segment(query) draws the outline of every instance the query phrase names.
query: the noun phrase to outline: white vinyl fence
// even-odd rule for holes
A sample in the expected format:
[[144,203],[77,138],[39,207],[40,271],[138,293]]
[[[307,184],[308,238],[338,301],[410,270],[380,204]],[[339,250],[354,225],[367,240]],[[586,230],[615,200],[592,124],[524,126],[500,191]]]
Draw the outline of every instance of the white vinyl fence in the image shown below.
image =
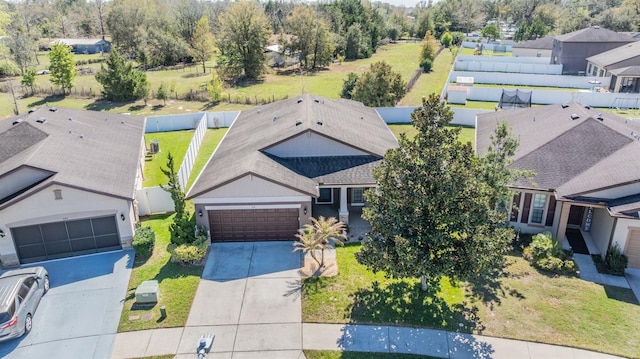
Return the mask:
[[543,65],[552,63],[550,57],[521,57],[499,56],[487,56],[465,55],[459,55],[456,57],[456,61],[463,62],[472,62],[495,63],[506,63],[529,64],[541,64]]
[[171,212],[175,211],[174,204],[169,192],[165,191],[157,185],[156,187],[146,187],[137,191],[136,193],[136,197],[138,208],[138,212],[140,216],[146,216],[154,213],[163,212]]
[[[595,107],[626,108],[637,108],[640,102],[640,94],[618,93],[601,93],[582,90],[571,91],[557,90],[532,90],[532,104],[556,104],[568,102],[576,102]],[[493,102],[499,102],[502,94],[502,88],[468,87],[467,100]]]
[[463,71],[452,71],[449,76],[448,81],[452,82],[456,81],[457,77],[473,77],[475,84],[493,84],[531,86],[554,87],[561,87],[583,89],[590,89],[595,86],[608,88],[611,80],[610,77],[571,76],[565,75],[558,75],[513,73],[495,72]]
[[[376,110],[381,117],[387,124],[400,123],[411,123],[411,119],[410,115],[417,106],[406,106],[404,107],[390,107],[376,108]],[[453,108],[454,117],[451,124],[456,125],[475,127],[475,119],[476,115],[481,113],[492,112],[492,111],[477,109]]]
[[[178,178],[181,186],[186,192],[186,186],[202,142],[208,128],[229,127],[238,115],[240,111],[230,111],[226,112],[212,112],[177,115],[156,116],[147,118],[146,133],[165,132],[184,130],[195,130],[187,151],[178,171]],[[165,191],[160,187],[146,187],[137,191],[136,198],[138,202],[138,207],[139,215],[143,216],[159,212],[174,211],[174,205],[169,193]]]
[[521,63],[493,62],[467,61],[456,61],[454,65],[454,70],[459,71],[493,72],[510,73],[542,74],[559,75],[562,73],[563,65],[555,64],[543,64]]

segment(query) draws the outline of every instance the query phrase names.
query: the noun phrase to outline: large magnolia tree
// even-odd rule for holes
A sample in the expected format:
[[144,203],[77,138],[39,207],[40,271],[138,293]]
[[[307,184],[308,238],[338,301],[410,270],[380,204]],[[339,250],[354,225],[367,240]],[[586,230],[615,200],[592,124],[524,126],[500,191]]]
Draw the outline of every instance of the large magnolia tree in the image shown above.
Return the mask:
[[364,209],[363,217],[373,225],[369,237],[356,257],[358,261],[374,271],[382,271],[394,278],[421,277],[423,291],[430,285],[437,286],[443,276],[455,280],[468,280],[497,273],[505,264],[504,256],[515,233],[505,225],[506,214],[495,210],[495,200],[502,193],[503,181],[496,180],[489,184],[485,182],[487,167],[482,159],[476,158],[471,144],[458,142],[459,128],[447,127],[453,116],[451,110],[439,100],[438,96],[432,95],[412,114],[413,124],[419,132],[413,139],[401,134],[399,147],[388,151],[381,166],[375,169],[373,174],[378,186],[376,191],[368,191],[365,196],[370,205]]

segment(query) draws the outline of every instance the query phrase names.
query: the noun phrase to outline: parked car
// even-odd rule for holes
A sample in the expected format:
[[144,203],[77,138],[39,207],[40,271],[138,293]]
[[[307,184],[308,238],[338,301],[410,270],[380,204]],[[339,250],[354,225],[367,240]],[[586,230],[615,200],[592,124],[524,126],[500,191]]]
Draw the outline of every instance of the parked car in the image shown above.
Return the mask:
[[7,271],[0,276],[0,341],[3,341],[19,337],[31,331],[33,324],[33,316],[43,295],[49,290],[50,283],[47,270],[43,267],[33,267]]

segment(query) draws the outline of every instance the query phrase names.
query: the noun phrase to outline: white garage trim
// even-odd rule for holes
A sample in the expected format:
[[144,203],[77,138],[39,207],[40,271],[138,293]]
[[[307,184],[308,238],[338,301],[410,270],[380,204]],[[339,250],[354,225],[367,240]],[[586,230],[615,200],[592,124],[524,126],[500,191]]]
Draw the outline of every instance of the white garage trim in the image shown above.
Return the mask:
[[301,204],[281,204],[279,205],[236,205],[214,206],[205,206],[205,210],[234,210],[255,209],[273,209],[296,208],[301,208]]
[[[213,198],[194,198],[194,204],[211,204],[222,203],[226,204],[233,203],[271,203],[276,202],[280,203],[285,202],[307,202],[311,201],[311,196],[284,196],[280,197],[243,197],[239,198],[237,197],[223,198],[219,197]],[[270,208],[276,208],[275,206]]]

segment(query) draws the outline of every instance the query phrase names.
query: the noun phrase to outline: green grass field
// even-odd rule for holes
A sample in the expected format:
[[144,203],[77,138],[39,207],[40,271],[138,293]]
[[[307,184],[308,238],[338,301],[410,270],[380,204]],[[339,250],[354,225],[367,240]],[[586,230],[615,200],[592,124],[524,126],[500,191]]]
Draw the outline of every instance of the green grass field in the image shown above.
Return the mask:
[[178,172],[194,133],[191,129],[184,131],[178,131],[151,133],[145,134],[145,141],[148,149],[151,141],[159,141],[160,152],[155,155],[151,158],[147,158],[145,162],[144,175],[144,187],[152,187],[167,183],[167,177],[162,173],[162,169],[167,167],[167,162],[168,154],[171,153],[173,157],[175,166],[175,171]]
[[406,94],[404,98],[398,103],[398,106],[418,106],[422,104],[422,97],[426,97],[432,93],[440,95],[446,83],[452,66],[452,62],[454,58],[452,51],[444,49],[435,60],[431,72],[426,74],[422,74],[410,92]]
[[492,336],[555,344],[582,348],[630,357],[640,357],[640,343],[637,339],[637,334],[640,330],[640,307],[630,289],[603,286],[574,277],[552,276],[539,272],[519,255],[508,256],[508,275],[501,280],[502,287],[494,301],[483,302],[466,290],[465,285],[455,286],[443,279],[440,292],[421,292],[418,279],[393,280],[385,277],[383,273],[374,274],[355,261],[354,255],[360,248],[359,242],[336,248],[339,271],[339,276],[306,279],[303,285],[303,321],[321,323],[382,324],[426,327],[476,333]]

